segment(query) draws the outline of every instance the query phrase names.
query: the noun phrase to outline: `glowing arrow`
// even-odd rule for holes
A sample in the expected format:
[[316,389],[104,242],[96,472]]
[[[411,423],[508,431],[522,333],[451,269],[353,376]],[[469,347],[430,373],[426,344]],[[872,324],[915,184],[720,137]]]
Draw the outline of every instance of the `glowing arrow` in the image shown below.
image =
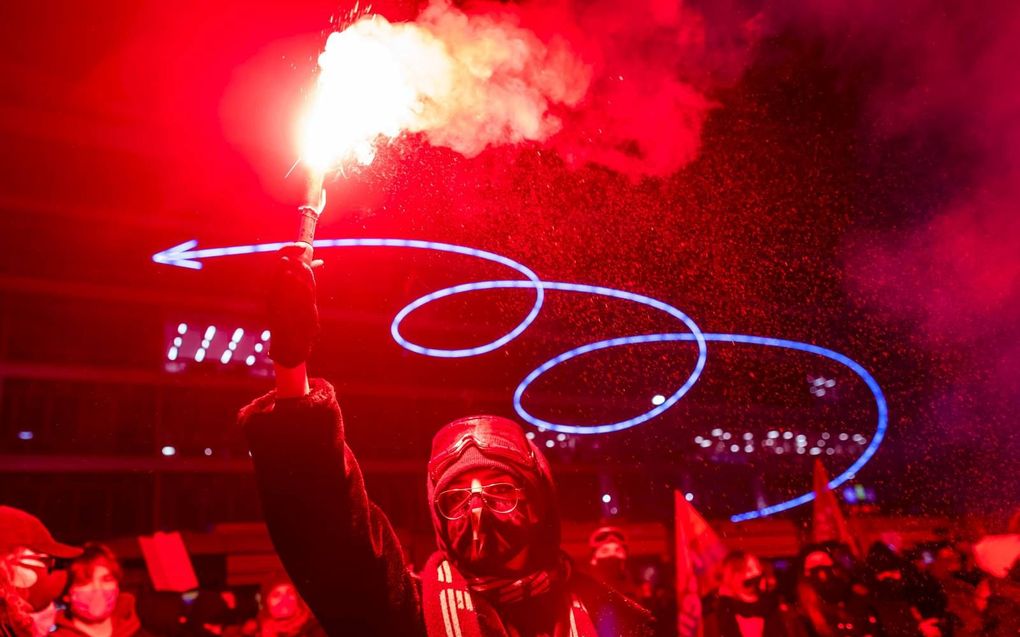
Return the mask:
[[[622,290],[574,283],[543,281],[528,267],[503,255],[458,245],[419,240],[376,238],[357,239],[322,239],[314,241],[314,248],[347,247],[382,247],[409,248],[454,253],[478,258],[503,265],[521,274],[526,280],[487,280],[443,288],[416,299],[400,310],[391,323],[391,333],[396,342],[406,349],[427,356],[449,358],[471,357],[493,351],[515,339],[534,322],[543,304],[546,291],[573,292],[620,299],[643,304],[664,312],[680,322],[689,332],[634,335],[591,343],[562,353],[531,371],[517,387],[513,397],[514,409],[522,419],[539,428],[572,434],[591,434],[610,433],[638,426],[658,416],[678,402],[699,379],[707,360],[707,341],[770,347],[804,352],[827,358],[848,368],[862,380],[871,392],[875,402],[877,419],[875,433],[862,454],[846,469],[830,481],[829,487],[833,489],[853,478],[873,457],[885,436],[889,419],[887,402],[877,381],[864,367],[841,353],[809,343],[751,335],[712,333],[703,333],[696,323],[678,308],[657,299]],[[531,414],[523,405],[523,396],[529,385],[554,367],[570,359],[603,349],[651,342],[692,342],[697,346],[698,356],[691,373],[680,387],[660,404],[643,414],[616,422],[583,426],[547,421]],[[460,294],[492,289],[529,289],[535,292],[534,304],[524,319],[504,335],[488,343],[461,349],[430,348],[409,341],[400,333],[400,325],[411,313],[434,301]],[[153,262],[198,270],[202,268],[202,259],[277,251],[287,243],[268,243],[196,250],[197,240],[190,240],[153,255]],[[731,516],[733,523],[776,514],[814,500],[814,492],[809,492],[785,501]]]
[[[199,270],[203,267],[201,259],[269,252],[275,252],[287,244],[282,242],[193,250],[198,244],[198,240],[190,240],[157,253],[152,256],[152,260],[157,263],[190,269]],[[320,241],[316,241],[314,246],[319,247]]]

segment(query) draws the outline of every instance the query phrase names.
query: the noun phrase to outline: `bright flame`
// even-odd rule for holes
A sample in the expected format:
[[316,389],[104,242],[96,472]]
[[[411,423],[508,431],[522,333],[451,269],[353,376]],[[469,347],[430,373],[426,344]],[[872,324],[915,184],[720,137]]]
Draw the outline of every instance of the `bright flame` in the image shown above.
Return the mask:
[[511,13],[469,16],[441,1],[435,1],[412,23],[391,23],[375,14],[363,17],[344,30],[332,33],[319,60],[320,74],[311,106],[302,124],[300,139],[302,160],[319,173],[346,162],[371,163],[379,140],[391,139],[404,132],[424,132],[431,143],[446,146],[468,156],[476,155],[489,145],[545,139],[560,129],[560,120],[548,112],[552,104],[576,105],[586,92],[592,74],[560,38],[544,44],[535,34],[519,26]]

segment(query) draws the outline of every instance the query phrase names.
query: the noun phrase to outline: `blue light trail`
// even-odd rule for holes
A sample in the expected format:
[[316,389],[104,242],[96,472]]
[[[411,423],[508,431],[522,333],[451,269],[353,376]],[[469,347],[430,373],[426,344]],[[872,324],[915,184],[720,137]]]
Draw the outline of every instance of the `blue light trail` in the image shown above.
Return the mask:
[[[849,467],[830,481],[829,487],[834,489],[853,478],[873,457],[885,436],[888,425],[888,406],[882,390],[874,378],[863,366],[841,353],[812,344],[776,338],[739,334],[703,333],[693,320],[676,307],[654,298],[618,289],[573,283],[543,281],[528,267],[503,255],[458,245],[430,241],[385,238],[321,239],[314,241],[314,248],[377,247],[421,249],[465,255],[500,264],[522,274],[528,280],[487,280],[447,287],[418,298],[401,309],[391,323],[390,332],[396,342],[410,351],[426,356],[446,358],[462,358],[480,355],[499,349],[521,335],[537,318],[542,308],[547,290],[587,294],[636,302],[664,312],[683,324],[688,332],[633,335],[590,343],[559,354],[528,373],[514,391],[513,406],[520,417],[534,426],[562,433],[589,435],[611,433],[640,425],[660,415],[678,402],[698,381],[707,362],[707,342],[753,345],[792,350],[817,355],[844,365],[860,377],[871,392],[875,401],[877,416],[876,429],[867,447]],[[609,348],[656,342],[694,342],[699,354],[692,370],[683,384],[662,402],[642,414],[621,421],[580,426],[544,420],[530,413],[523,405],[524,393],[538,378],[558,365],[579,356]],[[495,289],[531,289],[535,291],[535,300],[528,314],[506,334],[487,343],[462,349],[437,349],[414,343],[401,335],[400,326],[410,314],[434,301],[470,292]],[[196,249],[197,241],[191,240],[152,255],[153,262],[196,270],[203,268],[203,259],[278,251],[287,244],[283,242],[201,249]],[[731,516],[731,521],[738,522],[769,516],[812,501],[815,493],[809,492],[782,502]]]

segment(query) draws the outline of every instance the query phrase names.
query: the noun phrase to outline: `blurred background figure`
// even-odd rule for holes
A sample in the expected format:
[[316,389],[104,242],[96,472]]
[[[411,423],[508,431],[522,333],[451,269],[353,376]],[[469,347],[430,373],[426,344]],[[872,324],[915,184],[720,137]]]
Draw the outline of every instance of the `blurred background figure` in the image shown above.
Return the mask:
[[234,614],[220,592],[208,590],[200,590],[187,606],[183,625],[181,633],[183,637],[222,637],[230,629]]
[[974,555],[976,564],[988,577],[979,584],[978,597],[978,608],[983,612],[981,635],[988,637],[1015,637],[1020,634],[1020,534],[986,536],[974,545]]
[[590,563],[592,576],[598,580],[632,599],[637,600],[639,591],[634,579],[628,571],[628,551],[625,532],[620,528],[612,526],[603,526],[593,531],[588,542],[592,552]]
[[945,543],[932,547],[930,562],[927,571],[937,583],[944,600],[944,635],[955,637],[974,637],[980,634],[982,624],[980,611],[977,606],[977,588],[970,580],[964,570],[964,563],[961,555],[951,543]]
[[261,607],[257,617],[257,637],[325,637],[325,633],[316,620],[290,580],[284,575],[276,575],[263,584],[260,595]]
[[865,565],[867,584],[878,620],[886,637],[937,637],[944,633],[943,614],[946,604],[943,594],[934,578],[926,577],[907,559],[884,542],[876,542],[869,550]]
[[69,568],[68,587],[64,598],[66,609],[57,614],[54,637],[148,637],[149,633],[144,630],[136,612],[134,596],[121,590],[123,573],[117,558],[109,548],[99,543],[86,543],[82,554],[71,562]]
[[759,558],[743,551],[733,551],[727,555],[722,564],[722,577],[718,592],[705,598],[704,611],[704,637],[791,637],[804,634],[789,608],[779,597],[774,572],[764,566]]
[[49,613],[56,596],[66,580],[67,574],[54,568],[56,558],[72,558],[81,554],[81,549],[57,542],[39,519],[28,513],[12,507],[0,506],[0,637],[34,637],[49,629]]
[[877,623],[877,617],[866,595],[866,589],[854,580],[852,573],[842,561],[836,561],[829,549],[816,546],[805,549],[797,590],[798,605],[809,634],[815,637],[861,637],[882,635]]

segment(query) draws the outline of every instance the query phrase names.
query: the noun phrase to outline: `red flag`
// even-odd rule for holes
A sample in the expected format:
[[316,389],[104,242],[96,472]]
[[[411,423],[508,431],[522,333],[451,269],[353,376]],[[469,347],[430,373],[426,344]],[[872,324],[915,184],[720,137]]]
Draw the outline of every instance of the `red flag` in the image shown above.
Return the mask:
[[840,508],[835,494],[829,487],[829,478],[820,459],[816,458],[814,466],[814,490],[815,496],[813,508],[813,520],[811,536],[813,542],[818,543],[836,541],[847,544],[855,555],[859,555],[859,550]]
[[678,608],[678,633],[680,637],[693,637],[701,633],[701,596],[714,586],[716,574],[726,554],[725,546],[705,520],[687,500],[683,492],[676,490],[674,494],[676,547],[676,585]]

